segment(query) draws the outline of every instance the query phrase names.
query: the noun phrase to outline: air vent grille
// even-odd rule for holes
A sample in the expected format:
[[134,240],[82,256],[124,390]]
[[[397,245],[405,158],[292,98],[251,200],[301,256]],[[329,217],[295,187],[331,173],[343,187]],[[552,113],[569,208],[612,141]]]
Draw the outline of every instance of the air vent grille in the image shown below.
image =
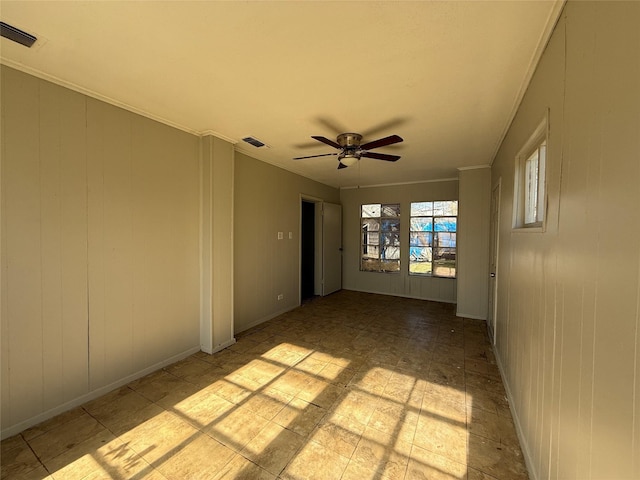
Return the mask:
[[3,22],[0,22],[0,34],[1,36],[20,44],[30,48],[36,41],[37,37],[29,34],[17,28]]
[[243,141],[252,145],[257,148],[263,147],[267,145],[263,142],[254,137],[250,136],[249,136],[242,139]]

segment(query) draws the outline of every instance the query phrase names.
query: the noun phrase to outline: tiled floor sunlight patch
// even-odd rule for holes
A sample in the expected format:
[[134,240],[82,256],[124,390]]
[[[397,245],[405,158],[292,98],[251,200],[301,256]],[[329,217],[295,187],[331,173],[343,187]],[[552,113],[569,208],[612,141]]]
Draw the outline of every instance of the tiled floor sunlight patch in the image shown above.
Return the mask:
[[252,479],[358,479],[422,479],[519,480],[528,478],[501,380],[483,322],[455,317],[453,305],[345,291],[317,299],[239,335],[237,344],[211,356],[201,352],[2,442],[2,479]]

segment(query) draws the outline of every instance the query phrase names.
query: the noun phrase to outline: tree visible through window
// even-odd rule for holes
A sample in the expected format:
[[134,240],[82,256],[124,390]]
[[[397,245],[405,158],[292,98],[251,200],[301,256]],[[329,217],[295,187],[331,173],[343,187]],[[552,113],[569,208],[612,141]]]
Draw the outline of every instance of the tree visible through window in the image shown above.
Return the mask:
[[436,201],[434,202],[411,202],[410,232],[410,248],[409,273],[413,275],[426,275],[456,278],[456,241],[458,201]]
[[361,206],[361,231],[362,239],[361,270],[375,272],[399,272],[400,268],[400,204],[367,204]]

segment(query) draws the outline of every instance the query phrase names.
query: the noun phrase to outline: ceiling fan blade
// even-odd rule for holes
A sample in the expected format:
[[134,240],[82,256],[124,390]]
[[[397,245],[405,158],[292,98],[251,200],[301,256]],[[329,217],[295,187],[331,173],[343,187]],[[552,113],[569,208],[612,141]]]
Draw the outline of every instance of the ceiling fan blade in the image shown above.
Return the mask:
[[337,149],[341,149],[342,147],[337,143],[325,137],[321,136],[312,136],[311,138],[331,146]]
[[378,140],[372,141],[360,146],[360,148],[364,150],[368,150],[384,146],[393,144],[398,143],[403,141],[403,139],[397,135],[390,135],[392,136],[385,137]]
[[297,160],[310,158],[326,156],[334,156],[339,154],[337,153],[327,153],[329,154],[325,154],[313,155],[309,156],[297,157],[293,158],[293,160]]
[[340,162],[339,163],[337,169],[342,169],[347,168],[347,165],[345,165]]
[[385,154],[373,152],[370,152],[364,151],[361,156],[375,159],[389,161],[394,162],[401,158],[400,156],[394,155]]

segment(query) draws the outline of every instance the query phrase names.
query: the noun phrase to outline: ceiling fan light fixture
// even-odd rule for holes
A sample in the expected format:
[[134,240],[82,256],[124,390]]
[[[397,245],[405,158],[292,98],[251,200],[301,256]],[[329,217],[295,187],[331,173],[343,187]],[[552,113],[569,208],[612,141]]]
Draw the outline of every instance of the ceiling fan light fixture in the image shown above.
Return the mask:
[[339,161],[344,165],[348,167],[356,164],[359,159],[359,157],[355,154],[346,153],[342,158],[339,158]]

